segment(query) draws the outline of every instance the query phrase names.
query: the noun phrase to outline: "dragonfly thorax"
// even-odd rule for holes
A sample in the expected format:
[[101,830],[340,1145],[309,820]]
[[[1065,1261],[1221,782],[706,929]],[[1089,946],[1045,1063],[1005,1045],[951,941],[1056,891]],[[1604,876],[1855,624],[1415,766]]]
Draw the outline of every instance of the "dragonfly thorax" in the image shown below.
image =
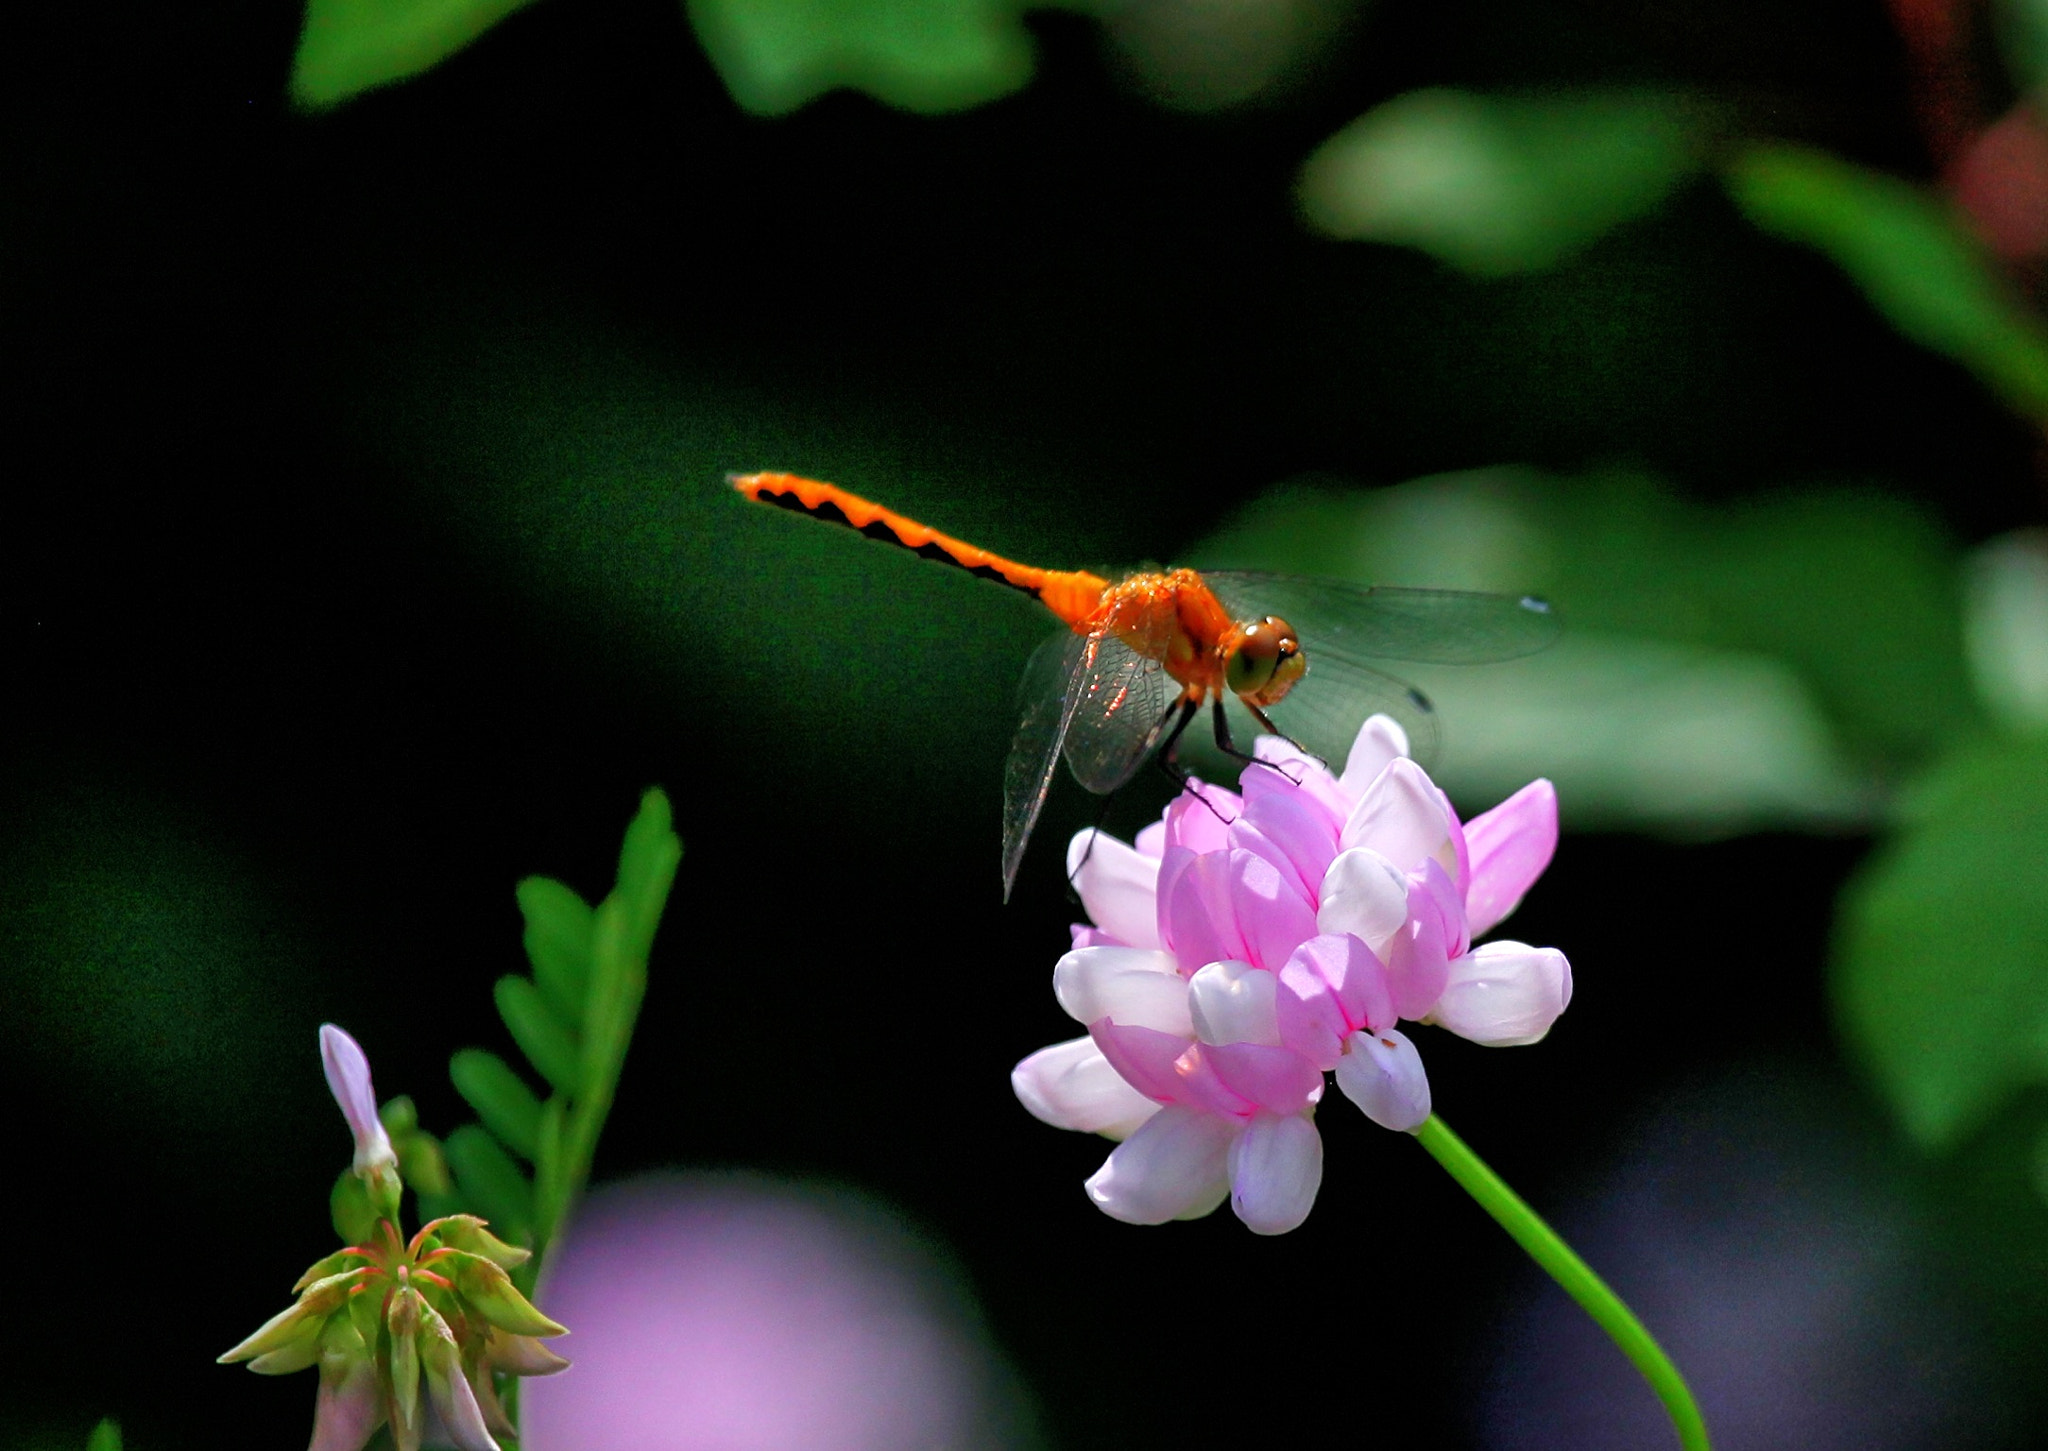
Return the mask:
[[1296,632],[1286,620],[1272,615],[1243,620],[1233,617],[1199,573],[1186,568],[1134,574],[1103,589],[1095,611],[1074,623],[1076,631],[1112,634],[1137,653],[1159,662],[1167,674],[1182,686],[1185,700],[1206,701],[1228,691],[1256,709],[1277,704],[1306,672],[1306,659]]

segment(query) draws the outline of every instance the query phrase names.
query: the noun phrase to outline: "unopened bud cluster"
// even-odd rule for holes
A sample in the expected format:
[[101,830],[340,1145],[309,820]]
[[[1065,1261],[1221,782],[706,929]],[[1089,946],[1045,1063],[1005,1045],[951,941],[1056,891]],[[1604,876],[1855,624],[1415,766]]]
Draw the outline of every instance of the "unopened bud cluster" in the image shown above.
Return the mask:
[[328,1080],[357,1140],[354,1169],[380,1216],[366,1242],[345,1247],[312,1265],[293,1288],[299,1299],[219,1359],[223,1362],[247,1361],[260,1374],[282,1374],[318,1366],[320,1381],[311,1451],[360,1451],[379,1428],[388,1425],[399,1451],[417,1451],[424,1441],[475,1451],[500,1451],[494,1436],[517,1434],[498,1399],[495,1376],[552,1374],[568,1365],[539,1339],[567,1333],[524,1298],[507,1273],[527,1260],[530,1251],[499,1241],[476,1216],[457,1214],[433,1220],[407,1240],[398,1228],[399,1169],[376,1116],[367,1062],[352,1037],[330,1024],[321,1030]]

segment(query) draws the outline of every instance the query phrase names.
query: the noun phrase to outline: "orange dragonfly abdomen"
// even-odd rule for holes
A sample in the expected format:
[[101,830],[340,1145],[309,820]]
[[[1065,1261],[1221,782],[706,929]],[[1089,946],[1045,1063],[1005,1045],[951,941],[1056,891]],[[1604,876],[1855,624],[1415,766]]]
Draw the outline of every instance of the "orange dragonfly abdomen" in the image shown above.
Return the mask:
[[764,472],[730,477],[734,488],[744,497],[850,527],[866,537],[901,547],[926,559],[952,565],[978,577],[1006,585],[1040,600],[1071,628],[1084,632],[1097,614],[1111,583],[1101,577],[1084,571],[1049,570],[1015,562],[938,531],[834,485],[786,473]]
[[763,472],[731,477],[732,486],[743,496],[851,528],[867,537],[1005,585],[1038,599],[1077,634],[1108,633],[1140,656],[1158,661],[1185,694],[1200,704],[1223,690],[1222,660],[1241,629],[1194,569],[1139,572],[1115,583],[1089,572],[1053,570],[1022,564],[953,537],[832,484],[786,473]]

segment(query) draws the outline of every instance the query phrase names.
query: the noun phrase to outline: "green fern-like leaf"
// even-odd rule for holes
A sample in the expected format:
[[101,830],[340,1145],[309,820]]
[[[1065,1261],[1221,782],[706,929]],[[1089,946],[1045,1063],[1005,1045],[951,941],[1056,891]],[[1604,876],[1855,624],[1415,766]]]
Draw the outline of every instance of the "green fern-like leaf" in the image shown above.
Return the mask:
[[529,1087],[503,1059],[483,1049],[464,1049],[455,1054],[450,1066],[451,1079],[462,1096],[476,1112],[486,1127],[510,1149],[530,1162],[536,1161],[542,1105]]
[[[541,1250],[582,1187],[625,1059],[646,987],[648,955],[681,855],[668,800],[652,789],[626,832],[613,891],[594,909],[564,883],[530,876],[516,888],[532,975],[500,978],[493,993],[508,1032],[550,1091],[544,1100],[512,1064],[481,1048],[455,1053],[449,1069],[456,1088],[482,1121],[450,1134],[443,1150],[455,1183],[454,1204],[490,1217],[502,1234]],[[518,1160],[533,1165],[531,1179]]]
[[591,944],[594,914],[592,908],[568,886],[556,880],[535,876],[519,882],[516,895],[525,923],[524,946],[533,969],[533,977],[553,1007],[568,1021],[578,1021],[592,975]]
[[512,1036],[531,1063],[558,1092],[574,1095],[583,1083],[580,1036],[576,1029],[551,1011],[543,994],[531,979],[508,975],[496,983],[495,996],[499,1012]]

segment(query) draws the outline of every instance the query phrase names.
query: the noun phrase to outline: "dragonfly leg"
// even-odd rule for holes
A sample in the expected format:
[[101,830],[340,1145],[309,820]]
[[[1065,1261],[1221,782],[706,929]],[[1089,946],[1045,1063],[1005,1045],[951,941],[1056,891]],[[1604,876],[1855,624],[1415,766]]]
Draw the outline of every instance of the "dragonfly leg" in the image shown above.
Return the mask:
[[1152,758],[1158,768],[1172,779],[1179,790],[1193,796],[1228,826],[1232,819],[1222,815],[1213,802],[1196,787],[1198,783],[1177,760],[1176,749],[1178,742],[1198,712],[1200,705],[1200,697],[1184,696],[1174,702],[1155,733],[1162,736],[1161,745]]
[[[1280,764],[1237,749],[1230,731],[1223,697],[1219,695],[1213,699],[1213,719],[1215,744],[1224,754],[1248,764],[1262,766],[1278,771],[1294,784],[1299,785],[1301,781],[1288,773]],[[1259,707],[1241,701],[1266,731],[1288,741],[1299,749],[1304,749],[1278,729]]]
[[1174,701],[1152,733],[1160,745],[1150,754],[1153,762],[1183,790],[1188,789],[1190,775],[1177,761],[1177,745],[1199,707],[1199,699],[1183,696]]
[[1078,904],[1081,900],[1078,889],[1077,876],[1092,856],[1095,843],[1102,833],[1103,826],[1114,798],[1113,795],[1103,795],[1092,826],[1093,831],[1080,859],[1069,873],[1067,880],[1069,899]]

